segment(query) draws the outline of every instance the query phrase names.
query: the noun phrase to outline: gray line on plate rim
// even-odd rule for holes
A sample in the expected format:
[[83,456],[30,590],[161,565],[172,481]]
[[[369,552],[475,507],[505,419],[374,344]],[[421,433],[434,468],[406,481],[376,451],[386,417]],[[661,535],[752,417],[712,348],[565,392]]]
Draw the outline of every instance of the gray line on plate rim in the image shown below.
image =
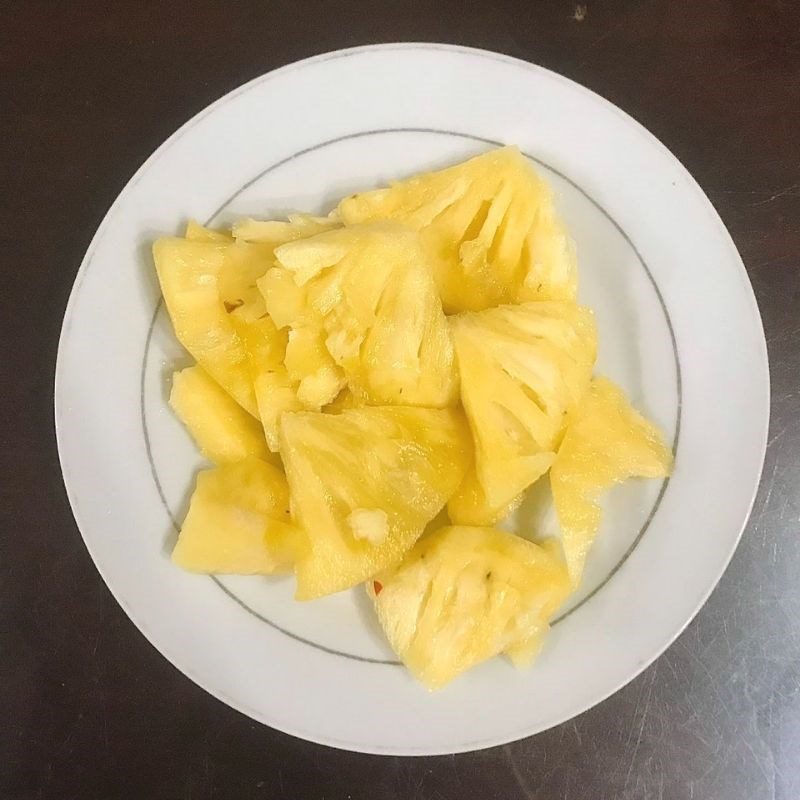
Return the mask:
[[[349,133],[300,150],[268,166],[234,192],[209,216],[204,225],[208,226],[239,195],[269,173],[294,160],[310,153],[341,142],[374,135],[401,133],[419,133],[441,135],[465,139],[496,147],[504,146],[502,142],[470,134],[442,129],[418,127],[375,129]],[[677,410],[675,431],[673,439],[673,455],[677,456],[682,414],[682,383],[680,357],[671,318],[659,287],[639,250],[625,231],[597,200],[592,197],[578,184],[562,172],[541,159],[521,150],[525,157],[557,175],[587,198],[619,232],[635,253],[655,292],[666,321],[674,354],[676,370]],[[147,424],[144,399],[145,370],[157,316],[164,300],[160,297],[156,304],[147,334],[141,367],[140,386],[140,413],[146,452],[153,480],[163,507],[177,533],[179,527],[166,499],[154,462]],[[223,592],[245,610],[266,624],[293,639],[327,653],[362,662],[401,667],[401,661],[369,658],[327,647],[286,630],[250,607],[215,576],[209,576]],[[575,606],[552,621],[553,626],[566,619],[593,598],[618,572],[636,548],[653,521],[669,485],[670,477],[665,477],[651,511],[631,545],[604,579]]]

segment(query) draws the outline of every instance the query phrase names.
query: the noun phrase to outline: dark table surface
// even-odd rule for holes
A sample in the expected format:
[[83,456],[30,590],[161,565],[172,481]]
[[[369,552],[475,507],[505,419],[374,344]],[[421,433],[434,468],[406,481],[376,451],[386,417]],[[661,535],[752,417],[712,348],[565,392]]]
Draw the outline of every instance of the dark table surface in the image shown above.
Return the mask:
[[[0,798],[124,798],[459,799],[697,798],[701,800],[794,799],[800,797],[800,313],[800,10],[793,0],[587,0],[583,15],[572,1],[498,0],[473,9],[452,0],[414,3],[312,2],[53,2],[0,2],[0,317],[4,344],[0,372],[0,464]],[[528,740],[476,754],[420,759],[369,757],[307,744],[254,723],[207,695],[165,661],[125,617],[96,572],[73,521],[61,481],[52,422],[53,369],[61,317],[75,273],[98,222],[132,173],[169,133],[214,99],[252,77],[310,54],[358,44],[398,39],[463,43],[519,56],[558,71],[611,99],[653,131],[689,168],[714,202],[744,257],[764,318],[772,371],[772,420],[764,477],[753,514],[733,561],[705,608],[668,652],[622,691],[577,719]]]

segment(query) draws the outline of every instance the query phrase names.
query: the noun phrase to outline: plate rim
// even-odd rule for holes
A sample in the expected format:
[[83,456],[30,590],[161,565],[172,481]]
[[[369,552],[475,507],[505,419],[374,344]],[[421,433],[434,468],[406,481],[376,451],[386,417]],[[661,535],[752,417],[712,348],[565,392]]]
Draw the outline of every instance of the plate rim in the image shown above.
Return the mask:
[[[719,583],[737,548],[751,515],[761,484],[768,440],[771,396],[770,370],[764,326],[752,284],[740,254],[725,224],[708,196],[677,156],[649,130],[631,115],[595,91],[555,71],[526,60],[489,50],[439,42],[391,42],[344,48],[320,53],[285,65],[256,76],[219,97],[184,122],[151,153],[125,183],[104,215],[89,243],[75,276],[65,309],[59,336],[54,375],[53,414],[60,470],[74,519],[88,553],[110,593],[145,639],[175,668],[212,696],[250,718],[296,738],[348,751],[384,755],[418,756],[470,752],[516,741],[560,725],[601,703],[637,677],[668,649],[693,621]],[[678,166],[690,189],[704,201],[733,262],[738,268],[750,309],[762,372],[758,379],[763,389],[758,471],[746,505],[747,510],[724,558],[714,572],[714,577],[689,616],[668,639],[628,675],[605,693],[564,712],[564,716],[543,727],[536,726],[510,734],[443,748],[427,748],[423,750],[402,749],[337,741],[313,732],[295,730],[264,719],[264,715],[229,697],[174,661],[152,638],[147,628],[114,588],[86,536],[78,510],[78,504],[67,478],[60,416],[59,387],[62,381],[63,354],[73,315],[73,310],[89,264],[111,218],[144,173],[166,152],[173,141],[184,134],[224,103],[251,90],[254,86],[295,70],[330,60],[373,52],[404,51],[433,51],[492,59],[555,79],[614,112]]]

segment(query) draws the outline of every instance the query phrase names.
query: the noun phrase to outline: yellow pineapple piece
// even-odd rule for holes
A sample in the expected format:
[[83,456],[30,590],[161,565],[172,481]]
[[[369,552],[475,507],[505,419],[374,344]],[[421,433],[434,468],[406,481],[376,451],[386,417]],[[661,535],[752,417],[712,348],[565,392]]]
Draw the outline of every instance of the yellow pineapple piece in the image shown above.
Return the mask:
[[267,311],[264,299],[256,284],[273,265],[275,247],[285,242],[311,235],[339,223],[332,219],[325,221],[305,215],[294,215],[286,222],[252,224],[272,226],[272,236],[235,239],[224,232],[207,229],[192,220],[187,224],[186,239],[162,238],[154,244],[153,251],[162,292],[178,339],[211,376],[243,407],[254,416],[258,416],[258,405],[251,372],[260,373],[260,364],[254,364],[242,339],[242,326],[262,320]]
[[[317,325],[325,332],[325,347],[346,376],[350,390],[359,402],[374,405],[415,405],[444,408],[457,400],[457,385],[451,337],[424,252],[415,233],[394,223],[380,223],[332,231],[280,246],[275,251],[277,263],[286,273],[279,277],[273,269],[259,284],[271,309],[276,297],[281,297],[280,305],[299,309],[296,319],[285,320],[294,328]],[[294,288],[288,285],[288,274],[293,278]]]
[[572,581],[576,585],[580,580],[586,556],[599,529],[602,513],[597,501],[599,494],[613,485],[633,477],[666,477],[671,471],[672,456],[659,429],[631,407],[622,390],[606,378],[598,378],[593,381],[582,403],[571,417],[550,473],[550,480],[554,503],[562,534],[563,551]]
[[379,220],[395,220],[419,230],[424,244],[432,255],[435,277],[446,313],[477,311],[501,304],[545,299],[572,300],[576,295],[577,275],[574,247],[555,209],[552,191],[526,158],[514,147],[495,150],[441,171],[419,175],[386,188],[346,197],[339,205],[339,214],[346,225]]
[[291,491],[292,512],[303,536],[296,563],[298,599],[310,599],[353,587],[377,572],[398,562],[444,505],[461,480],[471,460],[471,446],[466,423],[459,411],[401,407],[367,407],[326,414],[307,412],[282,414],[280,425],[280,449]]
[[278,452],[278,426],[281,415],[287,411],[310,410],[318,411],[337,397],[346,383],[344,375],[325,348],[321,329],[309,327],[296,330],[279,330],[269,315],[263,314],[253,320],[246,319],[245,308],[234,311],[231,315],[248,353],[251,373],[259,414],[269,449]]
[[492,524],[512,509],[522,493],[550,467],[568,413],[576,407],[588,387],[596,351],[596,332],[591,312],[570,302],[547,301],[500,307],[451,317],[461,382],[461,396],[475,443],[475,480],[468,478],[463,487],[450,502],[449,511],[454,522]]
[[264,371],[257,376],[255,385],[259,408],[259,412],[268,445],[271,451],[276,453],[280,450],[279,431],[280,419],[284,413],[305,410],[297,396],[296,385],[288,377],[285,368],[280,367],[272,371]]
[[433,690],[439,688],[469,668],[505,651],[518,664],[529,662],[538,649],[551,617],[569,593],[570,585],[564,564],[545,548],[509,533],[492,528],[456,526],[443,528],[421,538],[399,565],[379,574],[367,584],[368,592],[373,599],[379,620],[393,649],[418,680]]
[[232,399],[200,366],[195,365],[174,373],[169,401],[173,409],[189,431],[204,456],[215,463],[238,462],[250,456],[272,461],[273,457],[268,449],[261,424]]
[[335,362],[326,348],[324,330],[319,326],[310,325],[292,329],[288,333],[288,340],[284,362],[289,378],[297,383],[297,397],[304,408],[316,410],[334,401],[345,385],[346,381],[343,371]]
[[154,244],[153,254],[164,299],[178,340],[213,379],[252,415],[257,416],[257,407],[245,347],[230,316],[231,311],[248,304],[261,302],[254,280],[268,268],[271,249],[258,245],[245,245],[232,242],[191,240],[163,237]]
[[289,571],[293,562],[294,542],[297,532],[290,523],[288,487],[284,476],[278,469],[256,458],[222,465],[199,473],[188,512],[172,555],[173,562],[189,571],[204,573],[235,574],[269,574]]
[[297,397],[298,382],[290,377],[284,364],[288,342],[288,332],[277,328],[268,314],[252,321],[242,320],[235,311],[233,316],[249,357],[250,371],[258,408],[258,413],[269,449],[276,454],[279,448],[278,429],[280,417],[284,412],[302,410],[304,406]]
[[[231,312],[247,350],[259,414],[269,447],[275,453],[278,449],[278,425],[281,414],[287,411],[308,410],[317,411],[334,400],[346,384],[344,373],[335,363],[324,345],[324,334],[319,324],[310,324],[291,330],[284,328],[280,317],[290,309],[279,302],[271,309],[261,291],[256,289],[258,297]],[[320,227],[316,223],[306,226],[298,216],[292,216],[289,223],[275,223],[275,225],[298,227],[298,231],[315,230]],[[265,279],[268,285],[268,273],[286,272],[272,268],[255,283],[260,286]],[[300,238],[298,232],[283,234],[291,239]],[[270,309],[276,312],[277,320],[269,313]],[[267,296],[276,299],[270,291]]]
[[229,233],[208,228],[193,220],[189,220],[186,227],[185,234],[185,238],[189,240],[200,241],[207,241],[230,242],[232,238]]

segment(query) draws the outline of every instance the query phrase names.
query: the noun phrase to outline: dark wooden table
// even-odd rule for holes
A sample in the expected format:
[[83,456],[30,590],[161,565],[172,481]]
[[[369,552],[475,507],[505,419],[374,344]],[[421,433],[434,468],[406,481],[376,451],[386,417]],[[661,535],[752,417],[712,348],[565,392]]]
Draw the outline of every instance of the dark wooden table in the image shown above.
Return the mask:
[[[496,0],[473,10],[452,0],[414,3],[312,2],[44,2],[0,2],[0,189],[2,288],[0,575],[0,798],[14,798],[221,798],[497,800],[640,798],[719,800],[793,799],[800,797],[800,239],[800,8],[790,0],[591,0],[585,3]],[[149,645],[115,603],[87,555],[67,504],[57,460],[52,417],[53,370],[62,312],[83,251],[110,203],[145,157],[182,122],[220,95],[258,74],[311,54],[350,45],[390,40],[436,40],[490,48],[543,64],[594,89],[625,109],[661,138],[699,180],[727,223],[747,265],[764,317],[772,367],[773,415],[763,483],[745,536],[723,580],[700,615],[667,653],[628,687],[578,719],[529,740],[477,754],[414,760],[348,754],[305,743],[260,726],[208,696],[178,672]]]

